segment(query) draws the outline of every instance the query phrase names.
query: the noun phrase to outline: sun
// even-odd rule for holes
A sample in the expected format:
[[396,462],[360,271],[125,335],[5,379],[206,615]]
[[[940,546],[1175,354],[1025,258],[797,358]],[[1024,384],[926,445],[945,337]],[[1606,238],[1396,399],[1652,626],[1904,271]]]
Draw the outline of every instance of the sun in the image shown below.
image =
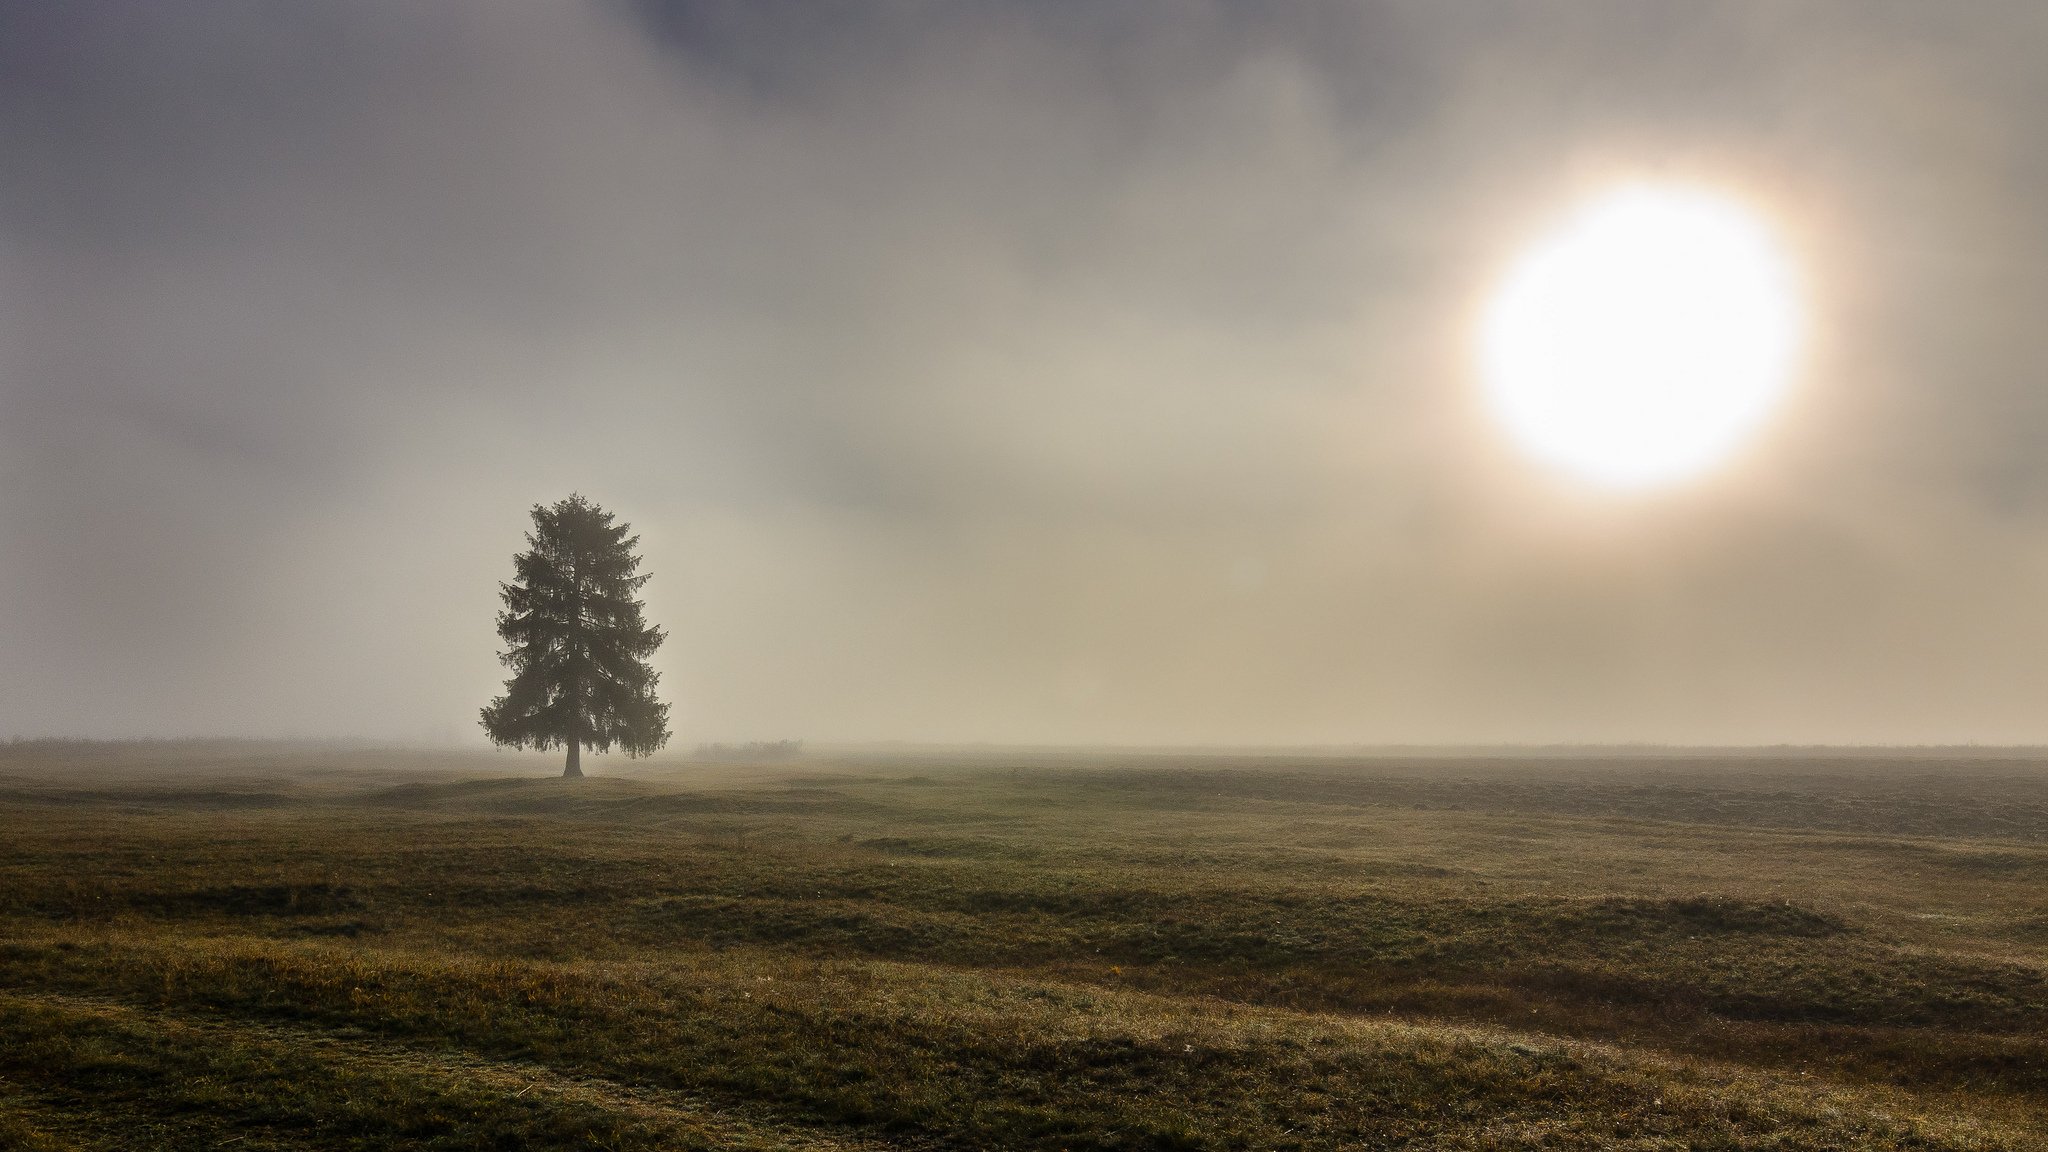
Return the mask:
[[1581,206],[1511,265],[1483,314],[1479,339],[1480,377],[1492,411],[1511,439],[1533,458],[1574,477],[1608,488],[1643,490],[1697,477],[1735,453],[1771,415],[1791,383],[1801,341],[1800,295],[1792,262],[1761,217],[1738,201],[1698,186],[1637,184],[1616,189]]

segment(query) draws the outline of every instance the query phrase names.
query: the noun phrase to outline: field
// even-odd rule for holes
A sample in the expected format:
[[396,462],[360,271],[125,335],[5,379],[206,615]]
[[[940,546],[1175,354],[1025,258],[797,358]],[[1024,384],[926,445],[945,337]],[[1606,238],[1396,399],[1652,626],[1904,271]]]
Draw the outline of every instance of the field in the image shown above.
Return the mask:
[[777,766],[595,759],[590,780],[556,780],[552,759],[269,744],[0,745],[0,1148],[534,1148],[1087,1149],[2048,1147],[2048,761],[2011,756],[1798,755],[1473,758],[911,751],[821,754]]

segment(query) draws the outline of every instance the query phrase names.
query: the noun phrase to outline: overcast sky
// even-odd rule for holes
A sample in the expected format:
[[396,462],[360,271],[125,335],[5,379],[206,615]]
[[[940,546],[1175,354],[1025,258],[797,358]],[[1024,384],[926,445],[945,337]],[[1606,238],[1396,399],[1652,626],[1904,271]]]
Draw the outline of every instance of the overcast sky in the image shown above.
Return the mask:
[[[18,2],[0,14],[0,735],[334,735],[481,743],[475,710],[497,691],[495,599],[534,504],[581,490],[641,532],[677,743],[773,738],[1150,742],[2048,742],[2048,6],[2014,3],[1245,3],[389,2]],[[1476,399],[1472,316],[1530,229],[1601,186],[1651,175],[1741,190],[1785,237],[1810,287],[1811,348],[1791,399],[1739,458],[1701,482],[1630,496],[1579,491],[1517,454]]]

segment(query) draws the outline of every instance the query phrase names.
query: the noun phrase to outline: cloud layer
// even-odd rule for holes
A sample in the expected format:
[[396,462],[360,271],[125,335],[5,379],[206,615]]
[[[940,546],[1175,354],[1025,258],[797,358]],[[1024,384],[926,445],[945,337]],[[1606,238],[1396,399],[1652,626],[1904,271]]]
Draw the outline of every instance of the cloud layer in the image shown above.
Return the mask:
[[[0,11],[0,733],[313,734],[466,741],[498,678],[491,616],[529,505],[580,489],[642,531],[681,737],[1165,742],[1662,741],[2048,741],[2048,379],[2048,137],[2047,18],[2036,5],[1508,4],[821,4],[11,4]],[[1792,239],[1814,287],[1815,351],[1793,404],[1752,452],[1707,485],[1642,500],[1589,499],[1521,462],[1475,405],[1469,347],[1472,310],[1518,243],[1588,189],[1640,175],[1706,180],[1753,198]]]

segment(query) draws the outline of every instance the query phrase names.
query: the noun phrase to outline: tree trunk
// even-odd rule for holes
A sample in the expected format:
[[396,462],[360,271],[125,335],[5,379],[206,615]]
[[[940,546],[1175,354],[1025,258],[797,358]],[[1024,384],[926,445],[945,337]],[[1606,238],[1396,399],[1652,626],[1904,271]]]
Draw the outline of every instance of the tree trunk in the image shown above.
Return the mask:
[[570,777],[581,778],[583,773],[580,767],[580,737],[571,737],[568,742],[565,768],[563,774],[565,778]]

